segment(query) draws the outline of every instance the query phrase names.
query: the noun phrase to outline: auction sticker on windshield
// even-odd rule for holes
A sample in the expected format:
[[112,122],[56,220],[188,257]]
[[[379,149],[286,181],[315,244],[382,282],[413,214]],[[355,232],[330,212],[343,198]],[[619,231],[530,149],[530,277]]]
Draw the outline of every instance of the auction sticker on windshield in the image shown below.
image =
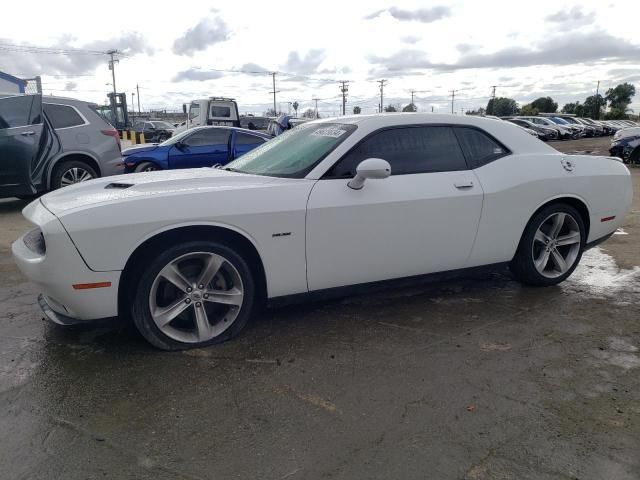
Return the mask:
[[341,136],[346,133],[346,131],[335,127],[324,127],[326,128],[321,128],[314,131],[311,135],[319,136],[337,138]]

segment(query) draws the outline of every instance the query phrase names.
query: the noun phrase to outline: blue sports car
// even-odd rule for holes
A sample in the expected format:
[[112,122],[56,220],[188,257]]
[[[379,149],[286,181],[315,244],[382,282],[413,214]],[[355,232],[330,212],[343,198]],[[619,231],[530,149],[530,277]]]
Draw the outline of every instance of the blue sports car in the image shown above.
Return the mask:
[[187,130],[178,134],[159,144],[145,144],[125,149],[122,154],[126,172],[139,172],[166,169],[180,169],[187,168],[208,167],[218,164],[223,165],[237,158],[272,138],[269,134],[234,127],[212,126],[204,126]]

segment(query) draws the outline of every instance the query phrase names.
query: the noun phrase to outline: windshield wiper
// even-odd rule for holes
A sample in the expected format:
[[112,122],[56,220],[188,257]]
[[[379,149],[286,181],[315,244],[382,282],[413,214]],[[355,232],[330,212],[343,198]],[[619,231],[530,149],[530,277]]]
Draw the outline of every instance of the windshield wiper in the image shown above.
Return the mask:
[[244,173],[239,170],[232,167],[224,167],[223,170],[228,171],[240,173]]

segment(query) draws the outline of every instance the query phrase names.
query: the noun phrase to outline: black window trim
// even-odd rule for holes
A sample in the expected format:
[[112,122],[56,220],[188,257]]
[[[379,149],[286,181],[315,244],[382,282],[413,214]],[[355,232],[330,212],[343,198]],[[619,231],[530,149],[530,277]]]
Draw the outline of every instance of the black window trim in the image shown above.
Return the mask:
[[[29,123],[25,125],[22,125],[11,127],[2,128],[1,130],[8,130],[24,128],[32,126],[42,125],[44,116],[44,109],[43,107],[44,103],[41,98],[41,115],[35,117],[41,119],[41,121],[37,123]],[[38,96],[42,97],[42,94],[25,94],[23,95],[11,95],[0,97],[0,100],[16,98],[34,97]],[[35,116],[31,115],[31,111],[33,108],[33,98],[31,104],[29,108],[29,119],[33,119]]]
[[[45,105],[54,105],[61,106],[73,109],[77,113],[84,123],[65,127],[54,128],[56,131],[69,129],[72,128],[76,128],[86,126],[90,124],[86,117],[80,112],[78,108],[73,105],[62,103],[43,101],[42,106],[43,113],[48,116],[45,110]],[[49,122],[53,125],[53,122]]]
[[[382,127],[368,134],[361,139],[331,165],[321,176],[320,180],[328,180],[349,179],[354,177],[348,176],[328,176],[330,171],[349,154],[372,136],[384,131],[397,129],[412,128],[435,127],[451,127],[464,159],[467,169],[461,169],[441,170],[429,172],[409,173],[404,173],[394,174],[392,170],[392,176],[411,175],[437,173],[473,170],[512,153],[509,149],[504,146],[502,142],[498,141],[494,136],[482,129],[473,125],[465,124],[433,123],[422,123],[420,124],[413,124],[397,125]],[[455,127],[471,128],[477,130],[486,135],[498,144],[503,149],[505,153],[495,158],[492,158],[490,162],[486,162],[481,165],[473,166],[473,162],[468,159],[464,149],[455,131]]]

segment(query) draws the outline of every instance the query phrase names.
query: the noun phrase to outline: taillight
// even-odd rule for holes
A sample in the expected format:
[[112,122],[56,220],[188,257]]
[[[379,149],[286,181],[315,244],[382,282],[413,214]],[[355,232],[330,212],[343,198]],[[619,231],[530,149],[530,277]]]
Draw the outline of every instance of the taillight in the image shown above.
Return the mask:
[[115,129],[108,129],[104,130],[101,130],[101,133],[105,135],[114,137],[116,140],[119,149],[121,150],[121,145],[120,136],[119,132]]

